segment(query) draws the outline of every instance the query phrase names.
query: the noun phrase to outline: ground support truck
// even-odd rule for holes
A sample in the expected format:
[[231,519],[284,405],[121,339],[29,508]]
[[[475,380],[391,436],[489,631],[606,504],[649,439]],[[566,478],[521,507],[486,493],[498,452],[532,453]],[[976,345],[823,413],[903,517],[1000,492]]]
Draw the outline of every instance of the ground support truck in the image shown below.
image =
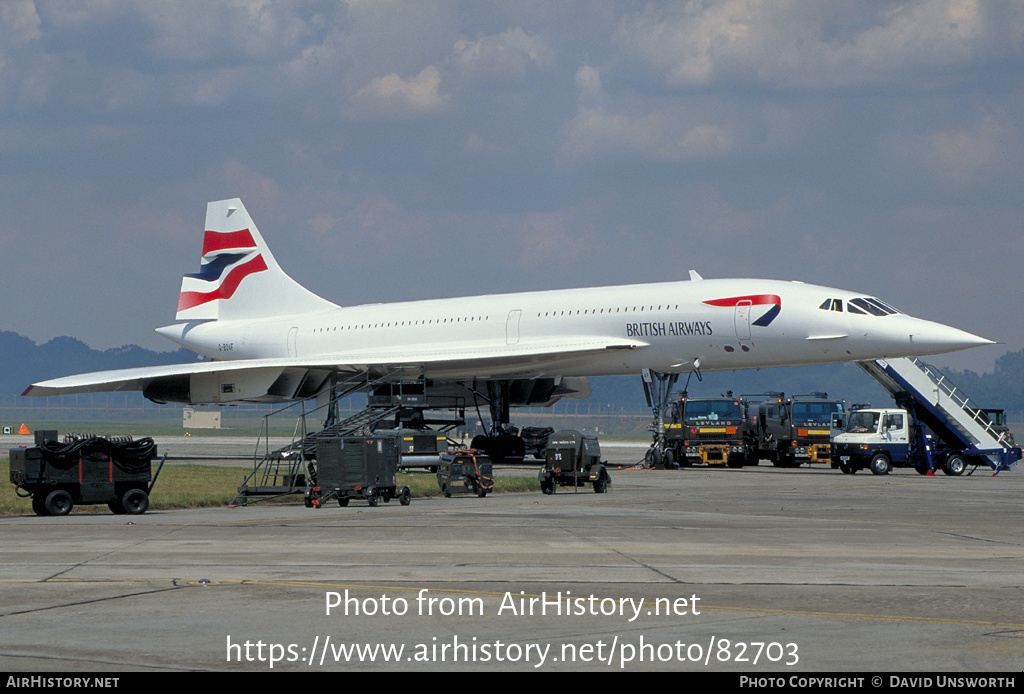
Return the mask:
[[483,499],[494,487],[494,481],[492,461],[484,452],[473,449],[459,449],[441,454],[436,476],[440,490],[445,497],[449,497],[453,494],[462,493],[474,494]]
[[937,468],[949,475],[962,475],[969,466],[987,465],[997,473],[1004,469],[1014,469],[1022,450],[1014,444],[1013,436],[999,419],[999,411],[977,408],[936,368],[913,358],[859,362],[862,368],[892,394],[896,402],[897,408],[859,409],[852,412],[845,432],[833,438],[832,455],[843,473],[850,474],[866,468],[877,474],[887,474],[895,466],[910,466],[922,474],[930,474]]
[[776,467],[797,467],[805,463],[809,464],[820,463],[834,466],[831,456],[831,437],[842,431],[845,423],[845,400],[828,399],[827,393],[813,393],[786,398],[781,394],[757,404],[756,414],[751,413],[752,424],[757,428],[759,458],[770,460]]
[[747,415],[748,404],[744,399],[733,396],[690,398],[684,394],[669,405],[665,426],[665,452],[663,456],[663,464],[666,469],[702,464],[711,466],[724,465],[735,468],[757,463],[756,431],[750,426]]

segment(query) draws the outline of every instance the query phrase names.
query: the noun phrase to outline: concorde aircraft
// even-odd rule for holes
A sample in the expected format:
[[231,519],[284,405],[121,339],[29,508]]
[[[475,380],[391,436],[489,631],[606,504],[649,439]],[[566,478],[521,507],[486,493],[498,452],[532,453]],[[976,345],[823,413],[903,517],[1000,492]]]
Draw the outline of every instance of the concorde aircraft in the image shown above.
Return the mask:
[[208,203],[200,271],[183,277],[175,324],[157,329],[158,333],[210,360],[185,364],[125,369],[76,375],[34,383],[23,394],[32,396],[134,390],[157,402],[206,403],[276,402],[325,396],[341,382],[374,384],[417,381],[430,393],[488,403],[497,436],[507,423],[509,405],[545,404],[563,397],[584,398],[590,391],[585,377],[648,373],[660,374],[819,364],[944,353],[992,342],[956,328],[908,316],[870,294],[788,281],[752,279],[704,279],[691,270],[689,281],[488,295],[342,307],[311,293],[282,271],[239,198]]

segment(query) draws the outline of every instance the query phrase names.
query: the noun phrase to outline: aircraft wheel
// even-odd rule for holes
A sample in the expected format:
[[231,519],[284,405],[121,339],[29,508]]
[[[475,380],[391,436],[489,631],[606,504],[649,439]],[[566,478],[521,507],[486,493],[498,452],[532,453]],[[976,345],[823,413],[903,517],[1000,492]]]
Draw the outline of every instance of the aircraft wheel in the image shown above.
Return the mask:
[[46,497],[44,505],[46,510],[49,515],[58,516],[68,515],[73,507],[73,500],[69,492],[61,489],[57,489],[49,493]]
[[651,457],[650,459],[652,468],[662,467],[663,461],[663,454],[661,450],[656,448],[650,450]]
[[663,467],[667,470],[677,469],[677,466],[675,463],[674,454],[671,449],[667,449],[663,456]]
[[962,475],[967,466],[966,460],[961,454],[953,453],[948,456],[943,466],[943,470],[947,475],[956,476]]
[[873,456],[870,463],[871,472],[876,475],[884,475],[889,473],[892,467],[888,457],[881,453],[878,453]]

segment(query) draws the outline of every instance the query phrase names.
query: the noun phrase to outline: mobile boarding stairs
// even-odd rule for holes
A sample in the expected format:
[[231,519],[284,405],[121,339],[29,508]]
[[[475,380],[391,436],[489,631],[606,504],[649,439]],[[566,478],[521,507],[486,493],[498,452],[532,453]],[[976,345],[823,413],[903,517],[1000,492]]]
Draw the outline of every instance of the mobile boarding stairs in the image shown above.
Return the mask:
[[859,366],[892,395],[898,406],[905,409],[926,426],[949,448],[963,452],[974,467],[983,464],[996,470],[1013,469],[1021,456],[1021,449],[1015,445],[1003,422],[992,422],[993,411],[979,408],[937,369],[915,358],[899,358],[858,362]]

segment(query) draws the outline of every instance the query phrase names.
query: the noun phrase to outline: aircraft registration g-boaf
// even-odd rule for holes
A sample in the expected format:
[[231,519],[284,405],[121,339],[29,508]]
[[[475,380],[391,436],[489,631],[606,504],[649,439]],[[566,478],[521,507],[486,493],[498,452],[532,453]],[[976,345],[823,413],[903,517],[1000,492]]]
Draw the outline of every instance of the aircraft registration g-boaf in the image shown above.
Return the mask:
[[400,382],[421,384],[427,396],[472,404],[487,402],[496,436],[503,436],[510,406],[550,404],[561,397],[584,398],[591,392],[586,377],[648,373],[661,374],[819,364],[944,353],[992,342],[952,327],[908,316],[871,295],[790,281],[751,279],[704,279],[692,270],[688,281],[487,295],[341,307],[310,292],[281,269],[239,198],[208,203],[200,272],[183,276],[175,323],[156,332],[210,360],[185,364],[89,373],[33,383],[23,394],[31,396],[137,390],[154,402],[209,403],[276,402],[326,396],[339,387],[369,390]]

